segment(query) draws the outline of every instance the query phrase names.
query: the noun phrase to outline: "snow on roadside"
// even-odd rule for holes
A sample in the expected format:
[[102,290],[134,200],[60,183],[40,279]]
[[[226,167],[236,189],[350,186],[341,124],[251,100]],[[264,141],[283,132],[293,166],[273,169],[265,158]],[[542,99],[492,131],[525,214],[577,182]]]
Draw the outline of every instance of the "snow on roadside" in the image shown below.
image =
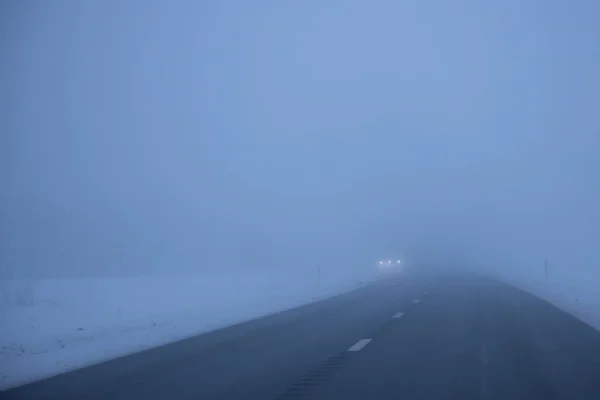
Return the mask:
[[579,282],[552,280],[531,280],[515,282],[515,286],[519,287],[546,300],[561,309],[571,314],[596,329],[600,330],[600,296],[599,292],[600,282],[583,281]]
[[497,278],[547,301],[555,306],[572,315],[589,325],[600,330],[600,274],[583,273],[577,274],[571,272],[567,274],[560,274],[554,271],[545,276],[541,273],[536,275],[525,270],[521,273],[511,273],[493,274]]
[[[324,271],[319,277],[314,273],[289,273],[279,272],[244,274],[238,273],[172,277],[117,278],[111,279],[51,279],[29,282],[24,286],[22,282],[0,282],[0,319],[3,327],[0,331],[0,390],[21,385],[25,383],[102,361],[167,343],[236,323],[290,308],[351,290],[373,279],[374,275],[367,271],[361,275]],[[15,288],[18,295],[26,295],[24,299],[14,296]]]

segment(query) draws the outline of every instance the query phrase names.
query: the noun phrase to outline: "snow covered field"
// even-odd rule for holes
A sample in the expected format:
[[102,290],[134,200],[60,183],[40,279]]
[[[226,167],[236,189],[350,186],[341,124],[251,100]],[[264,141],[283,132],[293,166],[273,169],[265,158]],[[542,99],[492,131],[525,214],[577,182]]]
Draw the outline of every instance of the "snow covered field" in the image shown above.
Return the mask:
[[558,277],[551,274],[548,278],[544,277],[513,275],[503,278],[503,280],[523,290],[533,294],[551,303],[557,307],[571,314],[596,329],[600,330],[600,278],[593,274],[568,277]]
[[319,279],[315,270],[310,273],[291,272],[225,273],[211,275],[98,279],[49,279],[30,282],[16,281],[0,281],[0,314],[2,325],[0,332],[0,390],[123,355],[131,353],[289,308],[351,290],[375,278],[374,271],[365,270],[362,274],[323,271]]

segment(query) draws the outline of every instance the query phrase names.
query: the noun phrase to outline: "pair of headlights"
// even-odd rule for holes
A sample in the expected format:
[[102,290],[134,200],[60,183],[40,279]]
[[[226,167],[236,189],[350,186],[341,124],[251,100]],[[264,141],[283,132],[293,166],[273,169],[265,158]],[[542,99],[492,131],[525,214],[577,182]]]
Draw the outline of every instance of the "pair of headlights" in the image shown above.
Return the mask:
[[401,264],[401,260],[394,260],[396,261],[390,260],[386,260],[388,261],[379,261],[379,264],[382,265],[386,265]]

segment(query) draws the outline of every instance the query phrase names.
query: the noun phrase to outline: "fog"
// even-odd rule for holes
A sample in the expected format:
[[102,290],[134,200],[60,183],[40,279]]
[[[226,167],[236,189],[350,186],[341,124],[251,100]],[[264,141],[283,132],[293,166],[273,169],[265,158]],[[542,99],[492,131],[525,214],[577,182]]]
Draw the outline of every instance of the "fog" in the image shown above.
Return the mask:
[[0,266],[2,275],[88,277],[230,270],[298,270],[317,267],[354,271],[385,257],[404,257],[414,264],[463,265],[501,270],[540,269],[545,261],[573,274],[599,270],[600,205],[600,30],[597,23],[600,7],[595,1],[343,1],[57,1],[7,1],[0,6],[1,55],[0,80],[2,89]]

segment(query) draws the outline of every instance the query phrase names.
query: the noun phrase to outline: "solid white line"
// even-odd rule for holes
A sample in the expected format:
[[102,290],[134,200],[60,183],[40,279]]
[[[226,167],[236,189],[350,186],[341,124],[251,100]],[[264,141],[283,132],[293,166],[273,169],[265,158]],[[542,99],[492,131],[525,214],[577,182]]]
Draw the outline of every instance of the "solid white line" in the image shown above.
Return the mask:
[[415,299],[414,301],[413,299],[413,304],[416,304],[420,302],[420,300],[419,299]]
[[353,351],[353,352],[362,350],[372,339],[362,339],[360,340],[348,349],[348,351]]
[[399,312],[395,314],[395,316],[394,314],[392,318],[397,318],[395,319],[403,317],[406,314],[403,312]]

